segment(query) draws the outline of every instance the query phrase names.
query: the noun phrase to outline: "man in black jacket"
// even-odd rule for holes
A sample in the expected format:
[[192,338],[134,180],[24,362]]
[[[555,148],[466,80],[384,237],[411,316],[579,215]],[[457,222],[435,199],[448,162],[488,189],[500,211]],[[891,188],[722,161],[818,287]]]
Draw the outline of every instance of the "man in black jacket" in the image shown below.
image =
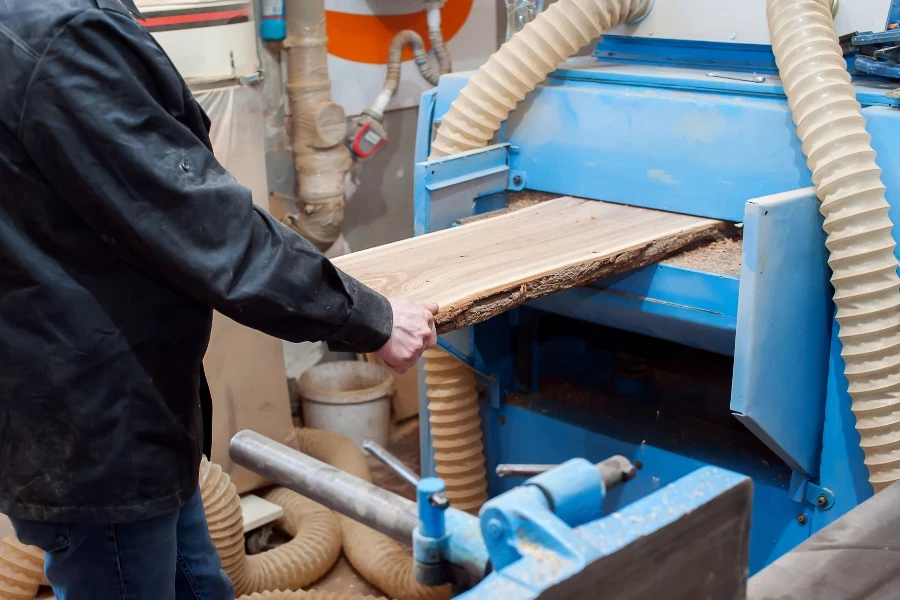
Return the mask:
[[411,366],[426,347],[434,344],[433,307],[386,299],[333,267],[315,248],[252,204],[251,194],[215,161],[208,136],[209,121],[164,52],[135,20],[129,0],[65,0],[0,0],[0,465],[0,511],[9,515],[22,541],[45,549],[47,575],[60,599],[228,598],[233,594],[211,544],[197,488],[199,463],[204,439],[201,399],[208,394],[201,362],[207,346],[213,308],[247,326],[290,341],[325,340],[334,348],[379,353],[389,365],[401,371]]

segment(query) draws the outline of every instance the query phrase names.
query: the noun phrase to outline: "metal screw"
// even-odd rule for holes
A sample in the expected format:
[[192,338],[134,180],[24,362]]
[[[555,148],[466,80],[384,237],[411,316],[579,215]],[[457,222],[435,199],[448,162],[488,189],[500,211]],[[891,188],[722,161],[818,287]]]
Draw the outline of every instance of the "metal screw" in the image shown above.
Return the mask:
[[182,170],[186,172],[190,171],[190,165],[185,161],[186,162],[182,162],[180,166]]
[[734,40],[736,38],[736,34],[735,33],[731,33],[730,35],[730,39]]
[[433,506],[441,510],[445,510],[451,506],[448,499],[444,493],[434,493],[429,498],[429,503]]
[[817,503],[818,507],[823,508],[827,506],[828,502],[827,498],[824,494],[820,494],[817,499]]
[[503,525],[499,519],[493,518],[488,521],[486,527],[487,533],[491,538],[498,539],[502,537],[504,529]]
[[634,463],[635,468],[638,470],[642,469],[643,467],[643,465],[642,461],[638,460],[637,459]]
[[517,175],[515,175],[512,180],[512,181],[515,186],[521,186],[523,181],[521,176]]
[[807,522],[807,516],[802,513],[797,516],[797,520],[800,525],[805,525]]

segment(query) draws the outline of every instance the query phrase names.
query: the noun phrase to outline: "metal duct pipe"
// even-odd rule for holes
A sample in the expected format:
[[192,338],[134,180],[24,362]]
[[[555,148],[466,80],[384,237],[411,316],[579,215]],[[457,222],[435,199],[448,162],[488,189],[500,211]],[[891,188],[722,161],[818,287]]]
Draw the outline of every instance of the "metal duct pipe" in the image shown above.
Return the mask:
[[331,85],[327,68],[324,0],[285,0],[287,36],[284,43],[287,55],[288,80],[286,85],[292,113],[292,142],[298,179],[299,214],[287,221],[304,237],[323,251],[333,246],[339,237],[344,215],[344,179],[352,164],[350,152],[343,144],[348,131],[344,109],[330,100]]
[[234,462],[264,476],[277,484],[297,492],[317,502],[410,546],[414,529],[418,524],[416,504],[370,483],[252,431],[244,430],[233,436],[228,453]]
[[832,278],[846,377],[871,483],[877,492],[900,478],[900,281],[888,205],[876,158],[834,28],[831,0],[767,0],[767,13],[772,45],[791,111],[821,204]]
[[486,146],[518,103],[564,61],[602,33],[623,23],[637,21],[646,16],[652,6],[652,0],[559,0],[526,25],[507,42],[479,69],[462,90],[444,117],[432,146],[430,160]]

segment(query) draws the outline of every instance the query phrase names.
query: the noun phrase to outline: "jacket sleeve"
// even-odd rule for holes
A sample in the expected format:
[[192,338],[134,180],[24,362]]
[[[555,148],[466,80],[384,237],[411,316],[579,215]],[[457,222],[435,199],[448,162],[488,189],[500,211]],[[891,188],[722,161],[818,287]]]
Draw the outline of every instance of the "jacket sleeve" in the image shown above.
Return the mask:
[[317,249],[252,203],[251,192],[237,183],[213,156],[207,137],[197,135],[205,116],[170,61],[152,37],[126,15],[111,10],[88,10],[68,23],[41,57],[31,79],[19,125],[19,139],[52,186],[118,256],[170,286],[248,326],[290,341],[327,340],[332,348],[360,352],[376,351],[390,338],[392,312],[386,299],[334,267]]

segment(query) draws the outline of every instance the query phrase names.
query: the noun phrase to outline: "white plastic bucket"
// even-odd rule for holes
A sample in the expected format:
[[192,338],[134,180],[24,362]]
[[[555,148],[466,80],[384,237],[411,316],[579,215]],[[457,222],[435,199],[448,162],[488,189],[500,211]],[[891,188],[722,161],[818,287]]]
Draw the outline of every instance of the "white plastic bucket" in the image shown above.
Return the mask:
[[393,378],[390,371],[382,364],[352,361],[341,361],[320,364],[309,369],[297,381],[302,404],[304,426],[342,434],[359,447],[364,439],[371,439],[384,446],[389,441],[391,401],[394,391]]

